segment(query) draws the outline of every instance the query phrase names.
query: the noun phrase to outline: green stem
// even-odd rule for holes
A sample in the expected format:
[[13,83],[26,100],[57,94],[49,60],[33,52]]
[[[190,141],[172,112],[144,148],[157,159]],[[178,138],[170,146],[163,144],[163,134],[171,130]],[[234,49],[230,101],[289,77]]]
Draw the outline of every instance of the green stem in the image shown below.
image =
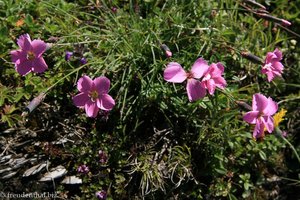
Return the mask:
[[53,46],[70,46],[76,44],[83,44],[92,43],[96,43],[100,41],[98,40],[94,40],[92,41],[87,41],[77,42],[73,43],[75,42],[71,43],[54,43]]
[[285,143],[289,145],[290,149],[291,148],[295,155],[300,165],[300,158],[298,154],[298,153],[293,145],[282,135],[282,131],[277,127],[275,129],[276,134],[279,135],[279,136]]
[[77,68],[72,71],[63,77],[61,78],[52,85],[45,90],[44,92],[45,94],[47,93],[59,83],[65,79],[69,76],[83,68],[89,65],[96,63],[99,63],[97,62],[91,62],[93,63],[88,63]]

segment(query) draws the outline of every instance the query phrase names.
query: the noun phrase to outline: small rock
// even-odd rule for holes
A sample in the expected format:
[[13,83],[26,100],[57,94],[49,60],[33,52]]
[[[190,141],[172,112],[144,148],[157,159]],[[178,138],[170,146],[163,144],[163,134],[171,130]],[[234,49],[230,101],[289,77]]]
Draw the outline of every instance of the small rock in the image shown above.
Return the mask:
[[10,159],[5,163],[2,165],[9,165],[14,162],[14,159],[12,158]]
[[269,178],[267,178],[267,181],[270,182],[276,182],[281,181],[281,178],[275,175]]
[[44,175],[39,181],[43,181],[42,182],[46,181],[50,181],[54,179],[59,178],[63,176],[67,173],[67,170],[62,166],[61,165],[57,166],[58,167],[52,169],[48,172],[45,174]]
[[27,140],[23,142],[14,144],[13,143],[12,148],[20,149],[27,145],[27,144],[32,142],[34,140],[30,139],[32,140]]
[[17,130],[14,128],[11,128],[7,129],[0,133],[3,134],[1,133],[5,134],[9,134],[14,132]]
[[31,163],[32,164],[37,162],[38,160],[38,158],[34,157],[32,158],[29,159],[29,160]]
[[15,161],[11,164],[10,164],[14,170],[15,169],[22,167],[25,163],[26,163],[30,160],[29,159],[21,158],[19,159],[15,159]]
[[67,143],[68,139],[67,141],[67,138],[62,138],[57,141],[53,142],[53,144],[62,144]]
[[62,182],[64,184],[82,184],[82,179],[79,178],[75,176],[68,176],[64,178]]
[[8,168],[2,169],[0,170],[0,174],[5,173],[3,172],[11,171],[13,169],[9,167]]
[[1,158],[0,159],[0,163],[2,163],[10,159],[11,159],[12,155],[8,155],[6,156],[5,156]]
[[45,167],[48,165],[46,163],[42,163],[37,165],[36,165],[32,167],[31,168],[26,170],[23,175],[23,177],[26,177],[37,174],[38,173]]
[[17,174],[18,171],[14,171],[16,172],[12,172],[0,178],[3,179],[8,179],[12,177],[16,174]]

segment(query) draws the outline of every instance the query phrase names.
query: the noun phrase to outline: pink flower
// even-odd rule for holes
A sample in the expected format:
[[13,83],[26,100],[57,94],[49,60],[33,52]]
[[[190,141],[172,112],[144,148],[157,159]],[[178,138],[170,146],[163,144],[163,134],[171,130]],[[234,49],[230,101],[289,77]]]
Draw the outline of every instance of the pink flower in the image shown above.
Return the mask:
[[107,192],[104,190],[100,190],[102,191],[99,191],[95,193],[96,197],[100,200],[105,200],[107,197]]
[[103,151],[101,150],[99,150],[98,154],[100,159],[99,162],[103,164],[107,162],[108,158],[107,154]]
[[200,79],[208,69],[209,67],[204,59],[200,58],[199,58],[194,63],[190,72],[185,72],[185,71],[180,64],[176,62],[172,62],[168,64],[166,69],[164,71],[164,79],[169,82],[177,83],[181,83],[185,81],[187,78],[187,83],[186,88],[189,101],[195,101],[199,99],[204,97],[206,95],[206,91],[204,87],[202,86],[200,81],[195,79]]
[[287,137],[287,131],[282,131],[282,135],[283,137]]
[[20,74],[24,76],[25,75],[32,71],[37,73],[41,73],[45,71],[48,67],[45,61],[42,56],[42,55],[46,50],[47,46],[45,42],[39,39],[31,41],[30,36],[27,34],[23,34],[25,35],[21,35],[17,41],[18,45],[21,48],[18,50],[14,50],[10,52],[11,54],[12,60],[15,64],[16,71]]
[[253,133],[253,137],[255,138],[259,138],[264,136],[264,133],[265,129],[270,133],[273,131],[274,127],[274,121],[272,115],[276,113],[278,108],[278,107],[277,103],[273,101],[270,97],[268,98],[261,94],[258,93],[253,95],[252,106],[252,111],[248,112],[243,116],[243,120],[251,124],[256,124]]
[[222,89],[226,86],[226,82],[222,75],[224,71],[224,66],[220,63],[216,63],[218,64],[212,63],[209,67],[205,60],[199,57],[193,65],[190,72],[185,72],[181,65],[176,62],[172,62],[168,64],[164,72],[164,79],[169,82],[177,83],[181,83],[187,79],[187,86],[186,86],[188,97],[190,101],[194,101],[204,97],[206,94],[206,89],[208,90],[209,94],[213,95],[216,87],[218,87]]
[[70,61],[70,60],[74,53],[69,51],[66,51],[65,58],[66,61]]
[[112,7],[111,9],[113,13],[116,13],[117,12],[117,8],[116,7]]
[[105,110],[106,111],[110,110],[114,107],[115,103],[114,99],[108,94],[108,93],[110,86],[110,80],[104,76],[96,78],[93,80],[89,77],[85,75],[78,80],[77,84],[77,88],[80,92],[80,93],[73,97],[73,101],[76,106],[79,107],[84,107],[86,112],[87,116],[95,118],[97,116],[99,109]]
[[216,63],[212,63],[206,73],[205,73],[203,78],[201,82],[202,86],[207,89],[210,95],[213,95],[216,87],[223,89],[224,89],[226,85],[226,81],[222,76],[222,75],[224,72],[224,66],[220,63],[214,64]]
[[88,166],[84,165],[80,165],[77,170],[79,173],[87,174],[89,171],[89,170]]
[[270,83],[276,76],[281,76],[282,72],[284,67],[280,61],[282,58],[282,52],[276,48],[274,51],[275,52],[268,52],[266,57],[265,62],[263,66],[261,71],[262,73],[267,75],[267,78]]

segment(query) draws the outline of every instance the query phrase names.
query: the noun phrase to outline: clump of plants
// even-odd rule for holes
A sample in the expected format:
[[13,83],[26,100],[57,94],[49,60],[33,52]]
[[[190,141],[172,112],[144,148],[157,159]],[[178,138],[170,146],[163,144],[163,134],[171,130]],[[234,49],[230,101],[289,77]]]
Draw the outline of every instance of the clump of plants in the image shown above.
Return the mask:
[[[11,127],[17,129],[42,130],[46,137],[41,137],[35,147],[44,160],[65,166],[67,173],[80,178],[82,182],[76,191],[62,185],[54,189],[62,198],[109,199],[154,198],[202,199],[227,198],[231,199],[250,198],[272,199],[281,196],[293,198],[287,191],[295,186],[288,188],[287,183],[300,182],[294,176],[299,174],[299,148],[297,132],[299,109],[299,77],[299,49],[295,47],[299,39],[297,15],[293,13],[297,3],[290,3],[248,0],[240,1],[129,1],[80,1],[71,2],[55,1],[29,1],[16,5],[10,1],[2,2],[1,17],[7,19],[0,23],[3,27],[0,31],[5,39],[0,42],[0,47],[5,50],[1,55],[1,80],[0,84],[1,132]],[[65,146],[54,142],[60,137],[68,138]],[[4,149],[2,155],[6,155],[8,151]],[[61,134],[62,126],[66,131]]]

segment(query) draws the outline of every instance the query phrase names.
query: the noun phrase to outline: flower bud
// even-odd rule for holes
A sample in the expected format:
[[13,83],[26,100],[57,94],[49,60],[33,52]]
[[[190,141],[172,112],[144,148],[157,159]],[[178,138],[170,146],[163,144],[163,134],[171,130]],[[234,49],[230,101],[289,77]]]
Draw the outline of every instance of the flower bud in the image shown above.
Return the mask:
[[266,10],[266,7],[259,3],[253,0],[243,0],[245,3],[250,5],[255,6],[264,10]]
[[248,52],[241,52],[241,55],[245,58],[249,60],[254,63],[258,64],[262,64],[264,63],[262,59]]
[[46,51],[50,49],[51,47],[52,49],[53,44],[54,43],[46,43]]
[[168,46],[164,44],[163,44],[160,46],[161,48],[165,53],[166,57],[169,57],[167,58],[172,57],[172,53]]
[[83,57],[80,59],[80,63],[83,65],[87,63],[87,62],[86,58]]
[[278,23],[283,25],[284,26],[290,26],[291,24],[292,23],[284,19],[278,18],[274,16],[264,13],[257,13],[258,16],[264,19]]
[[114,14],[115,13],[117,12],[117,8],[116,7],[112,7],[111,10]]
[[287,137],[287,131],[284,130],[283,132],[279,127],[275,127],[274,132],[275,130],[275,136],[279,137],[279,138],[283,137]]
[[73,54],[73,52],[66,51],[65,58],[66,62],[67,60],[68,62]]
[[27,107],[26,106],[24,113],[23,111],[22,116],[25,116],[33,111],[44,99],[46,95],[43,91],[42,93],[41,93],[31,101]]
[[52,36],[47,40],[51,43],[57,43],[55,42],[59,41],[59,37]]
[[239,100],[235,101],[237,105],[238,105],[242,108],[248,111],[252,110],[252,107],[250,105],[243,101],[237,101]]
[[290,26],[291,24],[292,23],[284,19],[282,19],[281,22],[282,25],[285,26]]

